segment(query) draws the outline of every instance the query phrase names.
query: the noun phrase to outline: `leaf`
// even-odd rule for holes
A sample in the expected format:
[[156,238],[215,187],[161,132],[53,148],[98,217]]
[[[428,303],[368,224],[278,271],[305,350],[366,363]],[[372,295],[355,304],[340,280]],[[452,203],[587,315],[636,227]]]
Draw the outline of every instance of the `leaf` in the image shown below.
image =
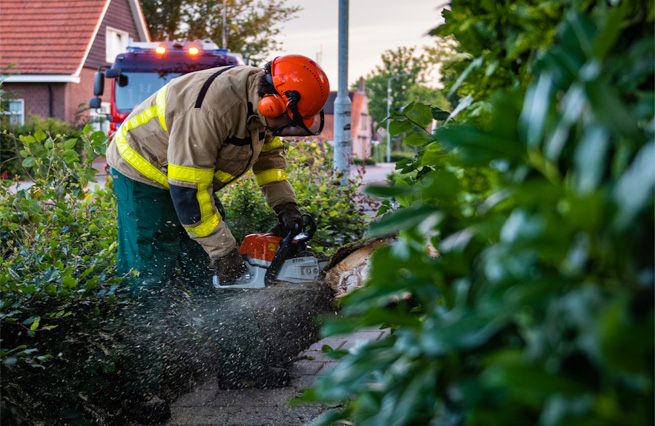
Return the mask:
[[576,187],[580,194],[587,195],[596,190],[605,172],[607,153],[610,146],[610,135],[606,128],[598,125],[594,125],[587,129],[582,139],[577,146],[574,157],[575,163]]
[[406,132],[412,129],[412,124],[410,121],[406,120],[401,121],[397,120],[393,120],[389,125],[389,131],[390,135],[398,135]]
[[401,230],[410,228],[419,224],[428,218],[435,217],[440,221],[443,219],[443,215],[430,206],[420,205],[412,206],[397,211],[389,215],[384,217],[380,221],[372,223],[369,229],[368,236],[376,236],[392,234]]
[[431,111],[433,119],[440,121],[445,121],[452,114],[449,112],[441,109],[437,107],[433,107]]
[[424,128],[428,126],[433,120],[431,108],[427,105],[419,103],[413,103],[407,111],[403,111],[405,115],[420,126]]
[[36,141],[40,142],[46,139],[47,138],[47,134],[43,131],[41,130],[37,130],[34,134],[34,139],[35,137]]
[[473,103],[474,99],[471,94],[469,94],[460,101],[457,106],[453,111],[448,118],[446,122],[450,121],[450,120],[455,118],[457,114],[467,108]]
[[411,146],[423,146],[429,142],[429,137],[426,133],[422,134],[418,132],[411,132],[403,139],[403,144]]
[[34,166],[36,162],[36,160],[34,157],[31,156],[26,158],[22,161],[23,168],[24,167],[28,168]]
[[77,142],[77,139],[70,139],[66,141],[63,146],[63,149],[70,149],[74,148]]
[[532,85],[526,92],[524,105],[521,114],[519,128],[522,138],[528,147],[535,149],[543,137],[543,133],[545,126],[553,83],[551,73],[545,72],[540,75],[537,85]]
[[[458,78],[449,91],[447,96],[450,97],[454,94],[461,85],[472,71],[481,67],[484,62],[484,57],[481,56],[474,59],[467,67],[464,71]],[[454,117],[454,113],[450,115]]]
[[371,185],[364,188],[364,193],[375,196],[387,198],[392,197],[407,195],[415,192],[415,190],[407,186],[379,186]]
[[37,317],[33,323],[31,324],[30,329],[31,330],[33,331],[38,329],[40,321],[40,317]]
[[655,186],[655,168],[653,168],[653,158],[655,158],[655,140],[645,145],[639,152],[630,166],[618,181],[611,195],[619,209],[617,217],[615,219],[614,224],[618,229],[623,230],[630,226],[635,217],[647,204],[653,200],[653,189]]

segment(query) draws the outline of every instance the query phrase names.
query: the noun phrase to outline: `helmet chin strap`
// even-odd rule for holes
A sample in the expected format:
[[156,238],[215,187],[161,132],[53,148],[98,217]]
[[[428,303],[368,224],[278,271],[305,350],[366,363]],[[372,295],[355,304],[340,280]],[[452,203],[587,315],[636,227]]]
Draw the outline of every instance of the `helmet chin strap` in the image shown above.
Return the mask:
[[287,107],[292,113],[293,117],[291,122],[278,127],[273,132],[274,136],[279,136],[285,129],[293,127],[298,127],[307,132],[307,135],[297,135],[300,136],[314,136],[318,135],[322,132],[324,125],[324,111],[320,110],[320,126],[317,132],[313,133],[305,124],[303,118],[298,110],[297,104],[300,99],[300,94],[296,91],[291,91],[284,93],[289,101]]

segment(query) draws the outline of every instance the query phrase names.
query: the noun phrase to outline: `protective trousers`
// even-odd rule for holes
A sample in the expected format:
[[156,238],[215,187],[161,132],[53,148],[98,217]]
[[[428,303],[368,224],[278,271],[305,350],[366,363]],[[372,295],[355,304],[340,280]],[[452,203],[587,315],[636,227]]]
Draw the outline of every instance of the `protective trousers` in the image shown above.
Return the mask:
[[[207,254],[197,242],[191,240],[179,221],[168,190],[158,188],[127,178],[112,168],[111,173],[118,206],[118,250],[117,269],[120,276],[126,274],[132,269],[139,272],[139,277],[133,281],[134,290],[158,291],[161,285],[173,277],[178,266],[187,286],[194,288],[211,287],[211,272],[208,268],[210,260]],[[215,195],[214,199],[223,217],[222,206]]]

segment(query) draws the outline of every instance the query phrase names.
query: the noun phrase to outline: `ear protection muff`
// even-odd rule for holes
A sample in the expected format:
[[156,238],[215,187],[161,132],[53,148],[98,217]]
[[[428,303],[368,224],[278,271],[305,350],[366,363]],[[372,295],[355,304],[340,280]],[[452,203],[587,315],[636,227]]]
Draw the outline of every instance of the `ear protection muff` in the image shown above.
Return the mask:
[[[286,103],[282,97],[278,94],[266,94],[259,102],[258,107],[261,114],[266,117],[271,118],[275,118],[279,117],[285,113],[287,108]],[[267,72],[265,76],[266,81],[271,85],[275,85],[273,83],[272,75]]]
[[261,99],[258,104],[259,112],[264,116],[270,118],[275,118],[279,117],[285,113],[287,108],[286,103],[280,95],[274,94],[268,94]]

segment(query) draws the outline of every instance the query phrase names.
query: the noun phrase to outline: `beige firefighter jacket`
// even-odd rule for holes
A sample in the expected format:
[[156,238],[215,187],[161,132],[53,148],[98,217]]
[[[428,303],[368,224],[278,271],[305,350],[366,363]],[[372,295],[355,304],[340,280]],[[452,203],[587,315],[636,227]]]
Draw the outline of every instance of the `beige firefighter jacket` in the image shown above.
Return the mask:
[[281,140],[266,129],[264,117],[258,112],[257,80],[264,70],[246,66],[216,68],[188,74],[174,79],[146,100],[131,113],[116,133],[107,151],[107,161],[110,166],[128,178],[161,188],[168,188],[179,219],[190,236],[201,244],[211,258],[222,257],[235,247],[236,241],[221,219],[211,195],[252,169],[269,206],[273,208],[288,202],[296,202],[294,191],[287,180]]

